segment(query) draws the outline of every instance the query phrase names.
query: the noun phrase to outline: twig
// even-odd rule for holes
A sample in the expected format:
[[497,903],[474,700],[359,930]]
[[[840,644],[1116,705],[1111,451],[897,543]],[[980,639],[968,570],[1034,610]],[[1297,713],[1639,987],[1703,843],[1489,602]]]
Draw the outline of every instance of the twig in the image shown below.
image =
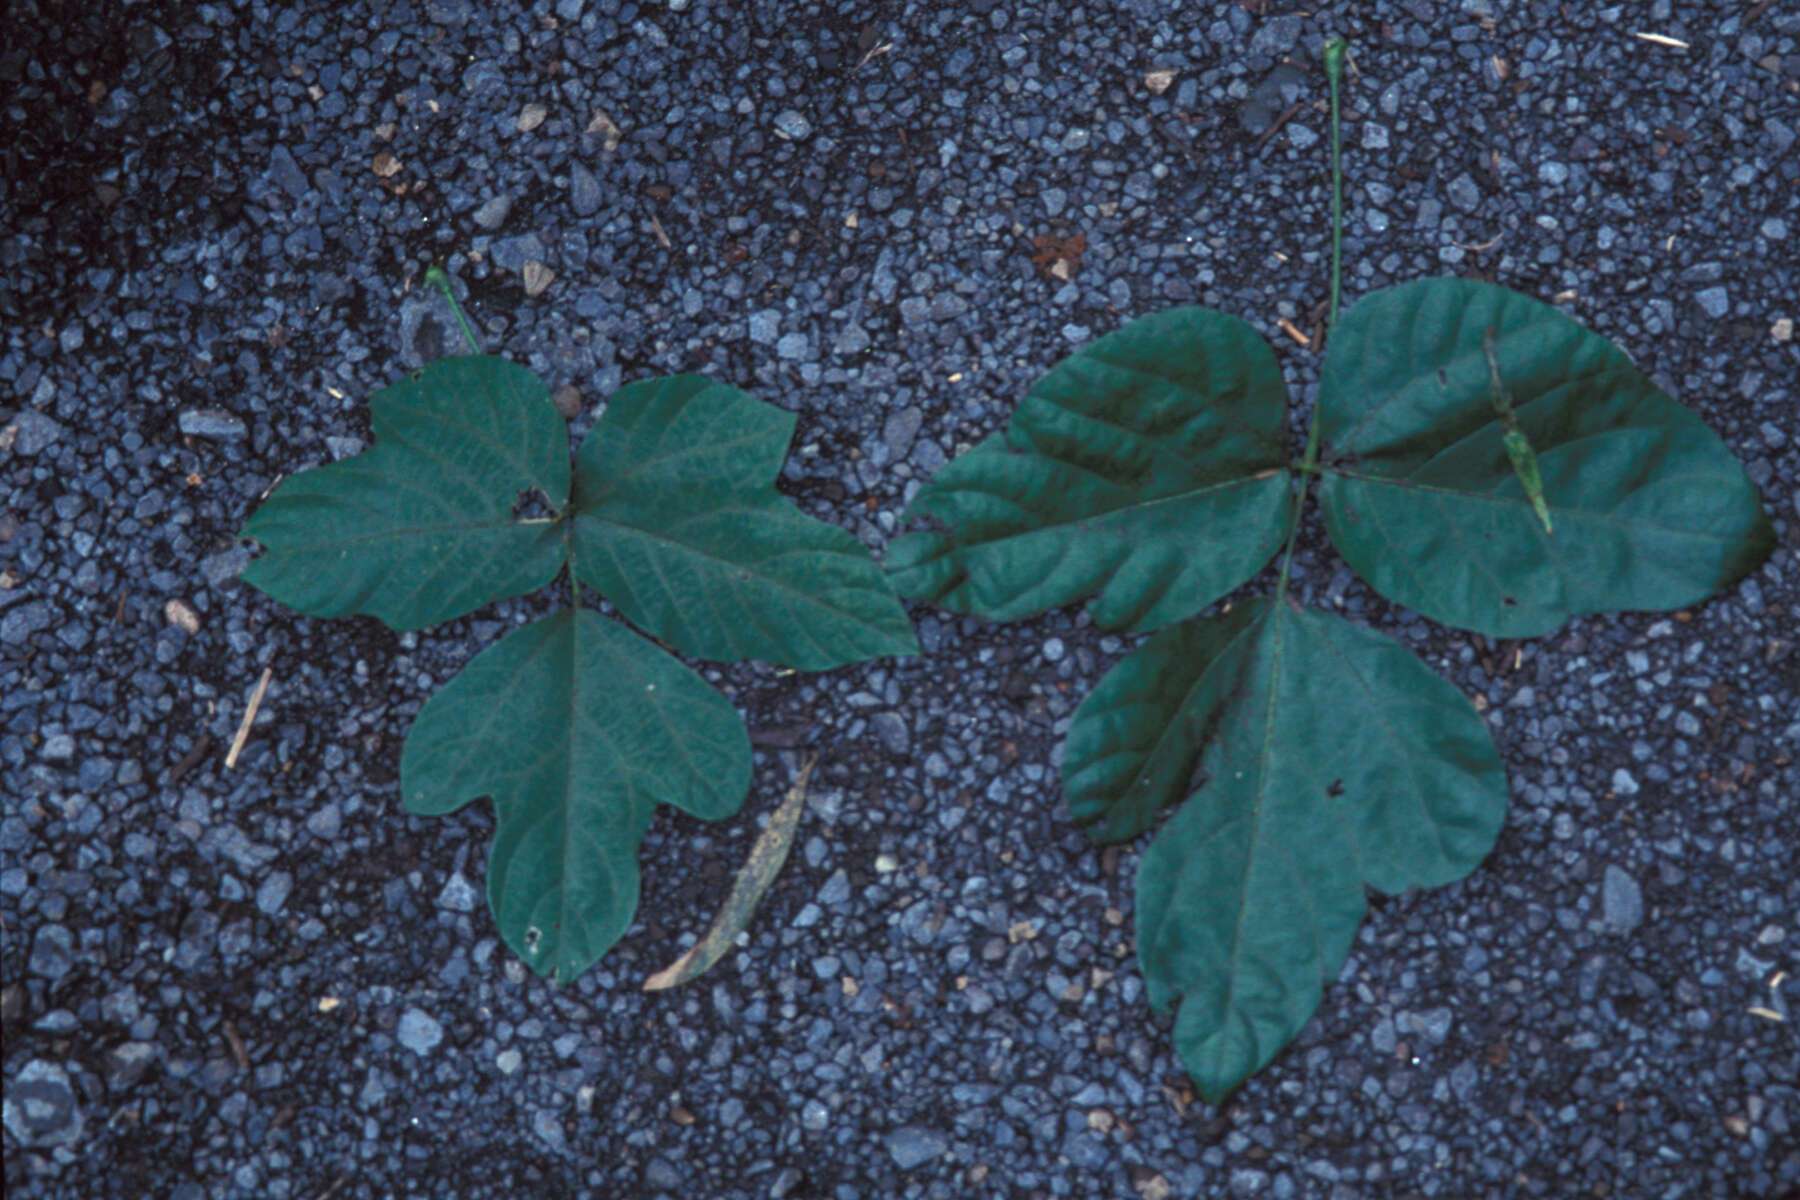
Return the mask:
[[248,1070],[251,1064],[241,1035],[232,1021],[228,1020],[223,1022],[222,1028],[234,1060],[240,1070]]
[[1260,152],[1266,143],[1276,135],[1297,113],[1303,106],[1299,103],[1294,103],[1276,117],[1270,127],[1259,136],[1253,148],[1254,152]]
[[209,748],[213,739],[209,731],[203,730],[199,738],[191,749],[169,770],[166,776],[166,784],[172,786],[179,782],[181,778],[199,762]]
[[251,726],[257,714],[272,675],[272,667],[265,667],[259,682],[251,697],[225,760],[225,769],[233,769],[250,732]]

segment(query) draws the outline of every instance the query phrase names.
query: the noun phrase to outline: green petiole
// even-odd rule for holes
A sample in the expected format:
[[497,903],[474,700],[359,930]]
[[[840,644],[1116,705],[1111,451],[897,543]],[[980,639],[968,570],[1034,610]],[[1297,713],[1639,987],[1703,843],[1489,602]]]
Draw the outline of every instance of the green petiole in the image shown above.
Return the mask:
[[1491,402],[1504,431],[1502,441],[1503,447],[1534,511],[1549,536],[1554,534],[1553,524],[1544,494],[1541,476],[1534,451],[1527,436],[1520,427],[1502,380],[1495,346],[1496,328],[1490,325],[1483,333],[1483,350],[1489,369]]
[[[1327,336],[1335,326],[1338,314],[1341,288],[1342,207],[1341,165],[1340,82],[1348,44],[1343,38],[1328,39],[1323,48],[1322,57],[1330,87],[1332,198],[1332,258]],[[1307,492],[1306,476],[1317,472],[1320,432],[1318,408],[1316,404],[1309,420],[1307,437],[1301,462],[1293,468],[1302,480],[1301,495],[1294,512],[1287,539],[1276,589],[1277,597],[1285,594]]]
[[441,292],[449,303],[472,353],[478,355],[483,352],[471,326],[459,304],[454,294],[449,276],[441,266],[435,264],[428,268],[425,276],[426,282]]
[[1342,210],[1340,110],[1339,89],[1348,47],[1346,39],[1333,37],[1323,47],[1322,58],[1330,89],[1332,169],[1332,249],[1331,284],[1328,329],[1335,327],[1339,308],[1341,284]]

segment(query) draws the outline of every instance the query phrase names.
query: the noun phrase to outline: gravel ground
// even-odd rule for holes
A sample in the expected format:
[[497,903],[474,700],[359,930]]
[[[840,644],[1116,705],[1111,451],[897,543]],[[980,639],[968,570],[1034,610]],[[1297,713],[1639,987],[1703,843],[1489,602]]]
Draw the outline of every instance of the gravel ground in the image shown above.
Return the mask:
[[[6,1187],[12,1197],[1024,1196],[1792,1196],[1800,1192],[1800,428],[1792,322],[1800,316],[1800,16],[1788,4],[1372,0],[1312,17],[1270,2],[879,3],[537,0],[528,14],[470,0],[154,3],[11,0],[0,33],[0,384],[0,820]],[[1317,46],[1332,29],[1354,40],[1347,95],[1347,296],[1428,273],[1468,273],[1550,299],[1617,341],[1724,436],[1763,490],[1781,548],[1732,592],[1688,612],[1587,617],[1542,640],[1500,644],[1434,627],[1371,596],[1307,525],[1299,591],[1405,639],[1484,706],[1511,773],[1515,807],[1490,861],[1461,885],[1376,903],[1340,979],[1299,1041],[1220,1110],[1194,1102],[1129,952],[1135,847],[1098,853],[1064,819],[1056,753],[1074,703],[1129,646],[1069,610],[1003,628],[915,609],[927,656],[807,677],[745,666],[711,674],[746,712],[760,750],[746,817],[715,827],[662,811],[647,843],[641,921],[599,967],[560,991],[530,977],[497,941],[480,898],[491,815],[409,819],[395,794],[399,745],[418,706],[475,651],[554,597],[508,603],[418,636],[296,617],[240,583],[236,530],[276,478],[360,447],[371,391],[458,343],[421,273],[445,260],[486,340],[587,404],[645,374],[702,369],[800,414],[786,491],[881,550],[916,482],[1001,422],[1027,383],[1071,347],[1172,302],[1205,302],[1257,323],[1303,389],[1317,365],[1276,323],[1309,325],[1325,294],[1328,194]],[[638,990],[699,932],[806,750],[823,755],[794,855],[738,953],[682,991]],[[236,768],[223,755],[265,668],[273,679]]]

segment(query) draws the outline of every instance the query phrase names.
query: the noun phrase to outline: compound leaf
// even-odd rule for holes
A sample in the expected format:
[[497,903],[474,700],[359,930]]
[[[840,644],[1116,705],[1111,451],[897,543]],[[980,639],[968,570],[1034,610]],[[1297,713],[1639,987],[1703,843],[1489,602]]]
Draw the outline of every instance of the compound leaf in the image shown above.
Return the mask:
[[456,618],[494,600],[534,590],[553,579],[565,559],[561,531],[554,522],[520,520],[513,515],[523,493],[539,492],[554,510],[567,504],[570,478],[567,431],[543,384],[524,367],[488,355],[441,359],[378,393],[370,400],[374,446],[359,455],[284,479],[239,535],[260,542],[268,552],[247,567],[242,577],[280,602],[312,617],[369,614],[402,631]]
[[1064,770],[1072,796],[1092,818],[1123,832],[1146,822],[1145,812],[1187,797],[1145,852],[1137,879],[1137,948],[1151,1000],[1159,1009],[1179,1001],[1174,1038],[1184,1062],[1206,1100],[1216,1104],[1276,1054],[1303,1027],[1344,960],[1365,910],[1364,886],[1388,893],[1451,882],[1472,870],[1490,849],[1504,820],[1508,791],[1498,752],[1468,700],[1392,639],[1328,614],[1261,599],[1221,617],[1189,621],[1157,635],[1120,663],[1077,711]]
[[1088,598],[1095,621],[1106,628],[1145,630],[1191,615],[1251,576],[1271,556],[1285,532],[1293,502],[1281,437],[1285,391],[1278,364],[1264,340],[1244,321],[1207,309],[1180,308],[1136,320],[1068,357],[1046,374],[1022,401],[1005,430],[944,467],[919,493],[905,515],[938,527],[901,536],[887,550],[886,567],[900,593],[995,620],[1013,620]]
[[658,801],[710,820],[736,813],[749,787],[751,756],[747,732],[733,705],[691,670],[615,621],[581,609],[560,612],[510,633],[475,658],[423,708],[406,739],[400,769],[406,809],[421,816],[448,813],[483,795],[494,800],[498,823],[488,869],[489,906],[508,945],[538,972],[568,981],[597,961],[630,925],[638,900],[637,850]]
[[759,659],[815,671],[874,657],[917,653],[918,645],[905,612],[864,546],[851,533],[807,516],[773,488],[795,419],[734,388],[692,375],[630,384],[612,396],[577,455],[572,543],[574,573],[652,635],[689,654],[720,660]]
[[[1547,305],[1506,289],[1466,280],[1432,278],[1373,293],[1351,308],[1333,334],[1322,367],[1320,418],[1326,469],[1319,495],[1329,535],[1355,571],[1380,593],[1447,624],[1505,638],[1543,635],[1576,614],[1606,610],[1662,610],[1697,602],[1746,574],[1771,550],[1774,536],[1753,484],[1727,447],[1699,418],[1653,385],[1618,347]],[[1535,509],[1517,449],[1533,450],[1544,504]]]

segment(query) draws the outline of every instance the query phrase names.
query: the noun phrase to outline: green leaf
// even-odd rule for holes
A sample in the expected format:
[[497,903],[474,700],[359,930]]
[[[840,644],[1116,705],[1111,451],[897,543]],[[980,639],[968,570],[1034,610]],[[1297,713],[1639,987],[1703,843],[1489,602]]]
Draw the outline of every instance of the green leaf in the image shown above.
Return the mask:
[[1273,353],[1249,324],[1207,309],[1182,308],[1139,319],[1069,356],[1044,376],[1020,404],[1005,430],[944,467],[919,493],[905,515],[940,527],[898,537],[887,552],[886,566],[900,593],[994,620],[1014,620],[1090,597],[1094,620],[1105,628],[1145,630],[1194,614],[1255,573],[1282,542],[1293,504],[1282,442],[1284,384]]
[[1152,1002],[1160,1008],[1179,1001],[1175,1038],[1184,1062],[1206,1100],[1216,1104],[1295,1037],[1340,969],[1365,910],[1364,886],[1390,893],[1447,883],[1472,871],[1491,847],[1506,815],[1507,789],[1503,767],[1485,727],[1466,699],[1393,640],[1330,615],[1262,599],[1218,618],[1190,621],[1161,633],[1119,664],[1076,712],[1064,772],[1073,799],[1094,819],[1122,832],[1143,825],[1145,813],[1192,792],[1144,853],[1137,880],[1138,953]]
[[577,455],[572,543],[573,569],[577,579],[601,592],[629,619],[682,652],[719,660],[758,659],[815,671],[879,656],[918,653],[910,621],[865,547],[849,532],[805,516],[773,487],[792,433],[793,417],[730,387],[694,375],[629,384],[612,397]]
[[542,383],[523,367],[488,356],[443,359],[376,394],[371,401],[373,448],[350,459],[295,475],[281,483],[239,534],[260,542],[268,551],[245,570],[243,578],[283,604],[314,617],[371,614],[396,629],[411,630],[455,618],[494,600],[535,590],[553,579],[563,563],[564,543],[556,523],[520,521],[512,515],[522,493],[539,491],[554,510],[567,504],[570,480],[567,432]]
[[[1329,536],[1356,572],[1383,595],[1444,623],[1500,637],[1539,636],[1576,614],[1606,610],[1664,610],[1698,602],[1746,574],[1771,550],[1774,536],[1752,483],[1725,445],[1700,419],[1654,386],[1618,347],[1546,305],[1506,289],[1465,280],[1432,279],[1376,292],[1352,307],[1332,335],[1322,370],[1320,426],[1326,448],[1320,498]],[[1483,337],[1494,329],[1494,356],[1512,414],[1534,455],[1546,512],[1538,514],[1506,444],[1507,422],[1497,408]]]
[[423,815],[446,814],[481,796],[493,798],[498,822],[487,874],[490,905],[505,941],[534,970],[567,981],[599,959],[630,925],[638,900],[637,850],[658,801],[711,821],[737,812],[748,789],[752,762],[747,733],[734,707],[699,676],[628,629],[589,610],[559,612],[509,634],[474,659],[424,707],[409,733],[402,753],[401,788],[408,811]]

